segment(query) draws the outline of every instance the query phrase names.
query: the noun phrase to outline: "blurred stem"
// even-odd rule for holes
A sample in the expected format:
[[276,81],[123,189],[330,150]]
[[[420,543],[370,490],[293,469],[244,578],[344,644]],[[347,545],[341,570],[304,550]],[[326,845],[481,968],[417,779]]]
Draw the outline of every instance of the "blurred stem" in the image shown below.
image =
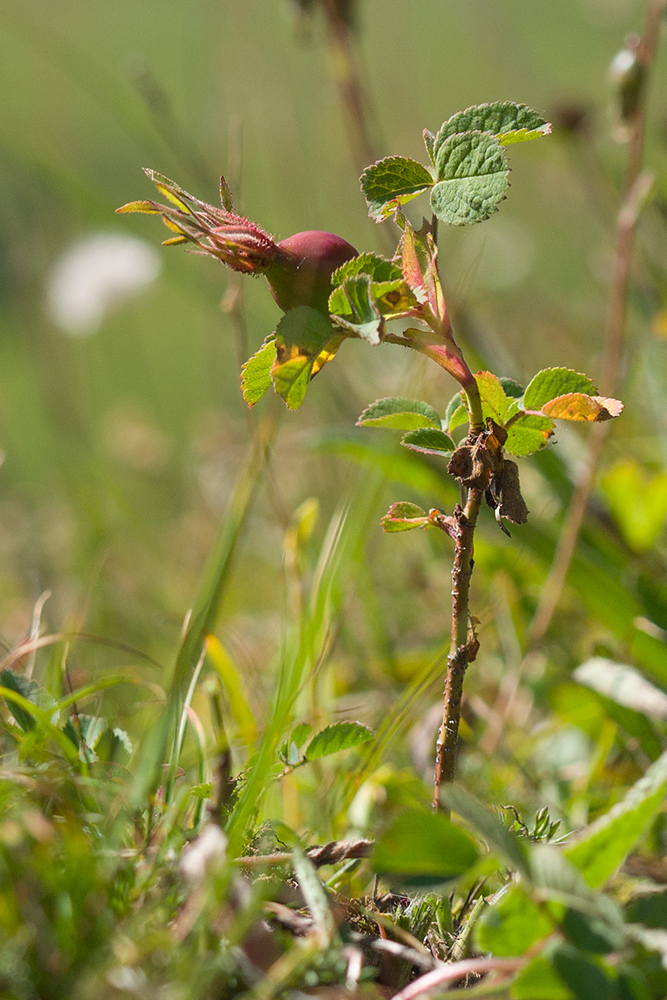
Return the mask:
[[[613,395],[618,389],[627,321],[627,305],[632,255],[637,222],[646,190],[646,178],[641,174],[646,126],[648,76],[654,61],[661,23],[667,6],[667,0],[649,0],[645,29],[636,53],[644,72],[644,82],[631,123],[621,205],[617,218],[614,260],[607,315],[605,345],[600,378],[600,391],[605,395]],[[576,484],[567,512],[554,557],[528,635],[528,648],[532,649],[541,643],[549,627],[559,601],[575,551],[603,448],[610,430],[609,423],[598,423],[592,429],[582,473]]]
[[435,781],[433,804],[434,811],[440,809],[439,794],[442,784],[453,781],[456,764],[463,684],[467,666],[471,658],[468,641],[469,625],[469,597],[470,583],[473,567],[473,553],[474,533],[481,504],[484,497],[484,488],[475,485],[469,489],[465,508],[457,507],[454,513],[455,526],[450,530],[455,542],[455,553],[452,571],[452,615],[450,652],[448,658],[443,707],[443,722],[438,734],[436,749]]
[[378,158],[376,145],[371,138],[371,130],[368,111],[368,102],[353,44],[351,27],[340,11],[338,0],[321,0],[326,24],[330,56],[331,74],[338,91],[339,100],[344,112],[350,146],[355,168],[361,173],[367,166]]

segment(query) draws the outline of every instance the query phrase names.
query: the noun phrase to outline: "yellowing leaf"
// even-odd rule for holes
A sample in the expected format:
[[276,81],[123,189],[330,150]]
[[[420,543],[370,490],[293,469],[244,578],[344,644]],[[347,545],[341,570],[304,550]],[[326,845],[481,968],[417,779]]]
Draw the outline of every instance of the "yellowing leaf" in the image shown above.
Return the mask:
[[607,420],[617,416],[622,412],[623,404],[618,400],[575,392],[563,395],[549,401],[542,408],[541,412],[546,416],[556,419],[563,419],[581,422],[590,422]]

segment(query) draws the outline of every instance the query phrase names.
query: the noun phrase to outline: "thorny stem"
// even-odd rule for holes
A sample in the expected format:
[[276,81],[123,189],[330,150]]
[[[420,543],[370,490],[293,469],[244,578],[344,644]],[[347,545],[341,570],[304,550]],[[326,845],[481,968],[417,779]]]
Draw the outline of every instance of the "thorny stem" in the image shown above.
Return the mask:
[[484,497],[484,488],[473,485],[468,491],[467,502],[462,510],[458,505],[454,513],[455,526],[450,530],[455,542],[455,552],[452,573],[452,620],[450,653],[448,657],[443,706],[443,722],[437,738],[433,810],[440,809],[439,795],[441,784],[453,781],[456,763],[463,684],[467,666],[472,658],[469,642],[469,597],[470,583],[473,567],[473,549],[474,533],[481,504]]
[[[627,318],[627,302],[634,237],[645,184],[641,172],[646,125],[647,82],[645,78],[641,95],[631,126],[623,189],[623,199],[617,220],[614,262],[607,317],[605,344],[600,381],[600,391],[606,395],[613,395],[618,385]],[[576,484],[554,556],[528,636],[528,648],[535,648],[544,638],[556,609],[576,547],[602,451],[610,429],[608,423],[598,423],[593,427],[581,476]],[[667,6],[667,0],[651,0],[648,7],[645,29],[636,52],[646,78],[654,62],[661,22]]]

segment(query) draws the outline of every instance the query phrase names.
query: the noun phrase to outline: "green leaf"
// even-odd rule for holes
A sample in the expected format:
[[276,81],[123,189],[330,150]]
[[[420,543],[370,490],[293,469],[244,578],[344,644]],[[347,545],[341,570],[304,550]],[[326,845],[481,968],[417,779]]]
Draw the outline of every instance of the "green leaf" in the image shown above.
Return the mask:
[[476,373],[475,378],[479,389],[482,402],[483,416],[485,420],[490,417],[499,424],[504,424],[506,420],[509,404],[508,398],[498,377],[489,372],[481,371]]
[[667,791],[667,750],[649,768],[645,774],[607,814],[599,818],[575,837],[566,848],[565,855],[582,873],[589,885],[596,887],[601,885],[611,876],[653,821],[660,810]]
[[455,442],[441,430],[430,428],[423,428],[416,430],[410,431],[401,438],[401,444],[411,450],[425,454],[440,456],[451,456],[456,447]]
[[436,159],[440,148],[447,139],[455,134],[476,131],[493,134],[503,145],[535,138],[550,133],[551,127],[543,118],[527,106],[509,102],[496,102],[471,107],[454,115],[443,124],[434,139],[433,152]]
[[425,128],[422,133],[424,141],[431,163],[435,166],[435,154],[434,150],[435,144],[435,135]]
[[387,513],[381,519],[383,530],[388,533],[408,530],[416,528],[426,528],[430,523],[429,515],[417,505],[409,502],[399,502],[392,505]]
[[506,377],[500,377],[499,381],[507,397],[514,399],[519,399],[525,394],[525,387],[513,379]]
[[[330,298],[330,309],[332,302],[335,307],[334,312],[337,318],[337,322],[366,340],[372,345],[379,345],[383,321],[381,313],[374,302],[371,287],[371,281],[368,275],[360,274],[346,278],[341,286],[333,292]],[[344,305],[339,310],[339,302]]]
[[310,761],[348,749],[373,740],[375,735],[372,729],[360,723],[343,721],[330,725],[316,734],[309,743],[305,753],[305,760]]
[[290,736],[290,742],[293,743],[300,749],[312,731],[312,726],[308,723],[299,723],[293,729]]
[[297,409],[303,400],[317,358],[331,342],[336,340],[336,336],[327,318],[317,310],[307,306],[298,306],[285,314],[278,325],[276,332],[277,353],[271,372],[275,390],[284,400],[290,409]]
[[397,817],[377,843],[373,856],[374,868],[379,874],[387,876],[402,884],[430,884],[449,880],[467,871],[477,861],[478,853],[475,844],[466,832],[455,825],[442,814],[433,814],[418,810],[412,810]]
[[460,226],[482,221],[494,213],[509,187],[509,168],[506,156],[498,140],[492,136],[476,132],[463,135],[453,135],[440,146],[436,163],[438,180],[431,192],[431,207],[438,219],[448,224]]
[[554,923],[546,915],[530,898],[521,886],[513,885],[503,892],[496,902],[486,909],[475,927],[475,938],[478,949],[499,956],[520,956],[531,948],[533,944],[551,934],[554,929]]
[[[40,708],[46,708],[53,702],[50,696],[37,682],[9,668],[5,668],[0,673],[0,685],[20,695],[28,701]],[[24,732],[28,732],[36,726],[36,719],[25,709],[16,704],[5,699],[6,704],[18,725]]]
[[511,986],[510,993],[512,1000],[573,1000],[574,995],[559,976],[553,965],[546,956],[540,955],[530,961],[521,971]]
[[354,257],[342,265],[333,273],[331,281],[334,289],[343,283],[346,278],[361,274],[366,274],[375,282],[391,282],[403,277],[400,266],[392,261],[372,253],[365,253]]
[[531,455],[545,447],[553,433],[554,429],[553,421],[546,417],[523,414],[514,419],[508,427],[508,438],[505,444],[505,450],[514,456],[522,457]]
[[134,750],[128,734],[121,728],[105,728],[94,746],[95,752],[101,761],[125,765],[129,760]]
[[603,657],[593,657],[575,669],[573,675],[575,680],[609,699],[644,716],[667,720],[667,694],[657,688],[632,667],[620,664]]
[[440,790],[441,800],[453,811],[457,813],[463,818],[495,848],[501,853],[515,870],[528,875],[528,866],[523,846],[517,837],[505,825],[499,817],[489,810],[486,806],[459,784],[451,784]]
[[522,405],[522,409],[526,410],[541,411],[544,405],[554,399],[568,393],[581,393],[589,395],[595,395],[597,391],[591,379],[581,373],[565,368],[548,368],[537,373],[529,384],[525,392]]
[[259,349],[242,367],[240,379],[242,396],[250,408],[260,399],[271,385],[271,370],[276,358],[276,334],[270,334]]
[[412,430],[429,427],[440,430],[441,424],[440,418],[435,409],[425,402],[399,397],[390,397],[377,400],[368,406],[362,413],[357,422],[357,426],[370,426],[401,430]]
[[426,167],[414,160],[399,156],[389,156],[368,167],[361,176],[361,186],[369,208],[369,215],[377,221],[381,221],[393,213],[399,204],[405,204],[425,190],[433,185],[433,177]]

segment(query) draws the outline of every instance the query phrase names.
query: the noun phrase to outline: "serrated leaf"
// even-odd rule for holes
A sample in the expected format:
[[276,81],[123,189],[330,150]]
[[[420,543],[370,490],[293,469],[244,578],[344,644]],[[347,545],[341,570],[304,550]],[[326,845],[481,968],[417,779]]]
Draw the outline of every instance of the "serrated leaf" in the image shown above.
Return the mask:
[[375,282],[393,281],[402,278],[402,271],[398,264],[381,256],[370,253],[364,253],[352,258],[339,267],[332,275],[332,286],[335,288],[342,284],[345,279],[354,275],[367,274]]
[[341,286],[333,292],[330,298],[330,310],[336,317],[339,324],[374,345],[379,345],[383,323],[383,317],[374,302],[371,290],[371,281],[368,275],[360,274],[347,277]]
[[298,723],[293,729],[290,735],[290,742],[295,744],[296,747],[300,749],[303,744],[310,734],[312,730],[312,726],[308,723]]
[[463,818],[494,847],[502,854],[516,871],[528,874],[528,866],[523,846],[516,837],[493,812],[462,786],[458,784],[451,784],[441,789],[441,800],[451,809]]
[[367,202],[370,217],[379,222],[391,215],[399,205],[408,202],[434,184],[433,178],[426,167],[414,160],[399,156],[389,156],[366,168],[360,179],[361,187]]
[[376,844],[373,856],[373,866],[378,873],[404,885],[432,884],[449,880],[466,872],[477,861],[478,851],[470,836],[441,813],[434,814],[415,809],[397,817]]
[[541,412],[551,418],[582,422],[598,422],[611,419],[620,415],[623,409],[623,405],[619,400],[596,396],[592,396],[576,392],[571,392],[551,400],[543,405]]
[[553,421],[547,417],[522,414],[514,419],[508,427],[508,437],[504,447],[507,452],[518,457],[525,457],[537,452],[546,446],[554,431]]
[[547,368],[536,374],[527,387],[525,392],[522,406],[523,410],[541,411],[546,403],[558,397],[568,393],[579,393],[595,395],[597,391],[591,379],[584,374],[565,368]]
[[276,358],[276,336],[274,332],[267,337],[257,352],[245,362],[241,370],[240,381],[242,395],[249,407],[254,406],[271,385],[271,370]]
[[407,501],[393,504],[381,519],[383,530],[388,533],[427,527],[431,523],[428,514],[417,505]]
[[528,951],[533,945],[553,932],[555,923],[532,900],[523,888],[517,885],[512,885],[501,895],[499,899],[485,910],[474,928],[476,944],[479,950],[498,956],[519,956]]
[[632,667],[615,662],[603,657],[592,657],[574,670],[573,677],[579,683],[623,706],[650,718],[667,720],[667,694],[657,688]]
[[460,226],[482,221],[494,213],[509,187],[509,168],[506,156],[499,141],[491,135],[475,132],[468,134],[451,136],[439,148],[436,164],[437,182],[430,192],[431,207],[436,217],[447,224]]
[[590,886],[597,887],[603,884],[614,872],[650,825],[661,808],[667,791],[667,750],[651,765],[644,775],[608,813],[600,817],[588,827],[575,836],[565,849],[565,855],[581,872]]
[[316,734],[309,743],[305,753],[305,760],[310,761],[348,749],[374,739],[374,733],[372,729],[358,722],[339,722],[328,726]]
[[505,393],[508,398],[517,399],[522,397],[525,392],[525,387],[513,379],[506,377],[500,377],[499,381]]
[[440,429],[441,425],[440,417],[433,407],[424,402],[400,397],[390,397],[377,400],[368,406],[362,413],[357,422],[357,426],[370,426],[401,430],[411,430],[428,427]]
[[[53,701],[46,691],[35,681],[6,667],[0,673],[0,685],[20,695],[28,701],[40,708],[44,708]],[[36,726],[36,720],[27,710],[5,699],[5,703],[19,726],[24,732],[28,732]]]
[[441,430],[430,428],[423,428],[411,431],[403,436],[400,443],[405,447],[421,453],[439,456],[451,456],[456,447],[455,442]]
[[480,393],[484,419],[491,417],[496,422],[502,425],[506,421],[509,403],[508,398],[500,382],[499,378],[490,372],[481,371],[474,374]]
[[298,306],[285,314],[278,325],[276,332],[276,357],[271,370],[271,375],[276,392],[282,397],[290,409],[297,409],[303,400],[316,360],[328,343],[339,338],[334,332],[328,320],[321,312],[308,306]]
[[511,102],[494,102],[471,107],[454,115],[443,124],[434,139],[434,154],[436,158],[443,143],[450,137],[456,134],[474,131],[489,133],[497,138],[504,144],[522,141],[549,134],[551,127],[546,121],[528,106]]
[[105,728],[94,746],[97,757],[102,761],[123,765],[128,762],[132,754],[133,748],[128,734],[120,728]]
[[424,129],[422,134],[429,158],[432,164],[435,166],[435,135],[427,129]]

